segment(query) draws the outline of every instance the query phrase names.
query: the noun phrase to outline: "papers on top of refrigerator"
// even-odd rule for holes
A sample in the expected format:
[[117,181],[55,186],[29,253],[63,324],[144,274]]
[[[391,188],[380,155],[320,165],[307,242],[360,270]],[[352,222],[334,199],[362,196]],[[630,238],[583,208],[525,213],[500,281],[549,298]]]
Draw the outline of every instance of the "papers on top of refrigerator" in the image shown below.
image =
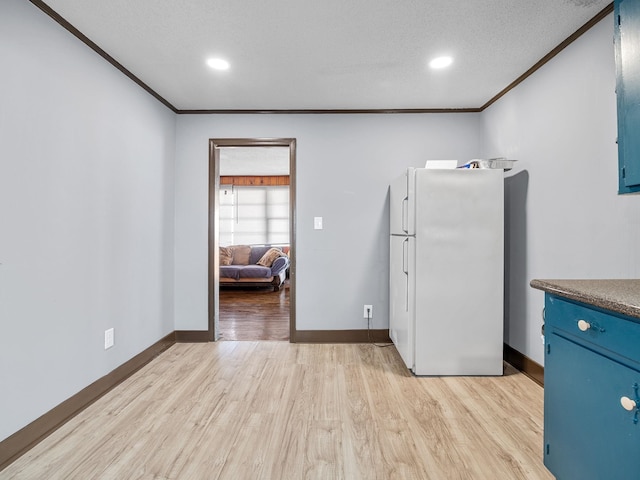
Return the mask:
[[425,164],[425,169],[457,169],[458,160],[427,160]]

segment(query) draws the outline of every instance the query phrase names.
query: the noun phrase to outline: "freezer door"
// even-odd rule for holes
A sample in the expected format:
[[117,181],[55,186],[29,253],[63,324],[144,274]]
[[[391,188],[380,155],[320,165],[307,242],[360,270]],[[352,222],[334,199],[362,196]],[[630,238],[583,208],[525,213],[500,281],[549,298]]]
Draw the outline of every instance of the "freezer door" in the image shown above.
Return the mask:
[[415,232],[415,217],[413,205],[415,186],[415,168],[410,168],[404,174],[393,181],[390,186],[390,233],[398,235],[413,235]]
[[412,265],[415,248],[415,241],[414,237],[391,236],[390,243],[390,337],[407,367],[412,370],[414,366],[414,299],[415,291],[412,287],[415,283],[415,274]]

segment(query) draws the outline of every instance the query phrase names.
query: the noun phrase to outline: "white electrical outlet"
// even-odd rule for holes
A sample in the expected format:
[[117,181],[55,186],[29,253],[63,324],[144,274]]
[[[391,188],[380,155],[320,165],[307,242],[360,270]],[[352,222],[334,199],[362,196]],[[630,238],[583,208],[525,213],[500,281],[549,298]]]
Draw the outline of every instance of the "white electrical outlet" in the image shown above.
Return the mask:
[[373,318],[373,310],[372,305],[364,305],[363,313],[363,317],[366,318]]
[[111,328],[107,330],[106,330],[104,334],[104,346],[105,350],[110,348],[113,347],[114,343],[114,330],[115,329]]

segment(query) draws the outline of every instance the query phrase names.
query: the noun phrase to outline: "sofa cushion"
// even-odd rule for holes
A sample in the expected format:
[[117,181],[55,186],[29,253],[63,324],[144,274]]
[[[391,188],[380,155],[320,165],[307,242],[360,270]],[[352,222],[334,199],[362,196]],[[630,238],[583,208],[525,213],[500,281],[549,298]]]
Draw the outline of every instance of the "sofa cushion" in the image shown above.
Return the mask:
[[240,269],[239,274],[239,278],[268,278],[272,276],[271,269],[267,267],[256,265],[249,265]]
[[271,267],[275,259],[283,255],[282,251],[276,248],[271,248],[265,252],[265,253],[256,263],[263,266],[267,267]]
[[244,267],[240,266],[236,266],[230,265],[228,266],[221,266],[219,271],[220,273],[220,278],[228,278],[238,280],[240,271]]
[[250,261],[251,247],[246,245],[240,245],[236,246],[229,247],[233,250],[233,256],[232,265],[249,265]]
[[271,249],[272,247],[268,245],[262,245],[258,246],[251,246],[251,252],[249,260],[249,264],[257,264],[259,260],[263,257],[265,253]]
[[268,279],[273,276],[270,268],[257,265],[248,265],[246,266],[234,265],[228,266],[220,266],[220,278],[224,278],[237,280],[245,278]]
[[232,264],[233,256],[233,252],[231,248],[227,247],[220,247],[219,250],[219,258],[220,266],[227,266]]

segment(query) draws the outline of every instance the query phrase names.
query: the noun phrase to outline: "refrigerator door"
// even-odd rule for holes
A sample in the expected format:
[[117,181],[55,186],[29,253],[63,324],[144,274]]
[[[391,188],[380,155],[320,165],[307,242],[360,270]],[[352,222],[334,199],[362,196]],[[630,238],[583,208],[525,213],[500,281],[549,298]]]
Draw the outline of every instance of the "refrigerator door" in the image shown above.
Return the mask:
[[390,186],[390,233],[397,235],[413,235],[415,231],[414,195],[415,189],[415,168],[409,168],[404,174],[393,181]]
[[390,241],[390,337],[407,367],[412,370],[414,366],[414,301],[415,291],[413,287],[415,283],[415,270],[413,266],[415,246],[415,238],[406,236],[397,236],[391,235]]
[[475,169],[471,170],[418,170],[416,177],[417,202],[416,263],[416,328],[415,374],[420,375],[502,375],[503,327],[503,174],[502,170]]

